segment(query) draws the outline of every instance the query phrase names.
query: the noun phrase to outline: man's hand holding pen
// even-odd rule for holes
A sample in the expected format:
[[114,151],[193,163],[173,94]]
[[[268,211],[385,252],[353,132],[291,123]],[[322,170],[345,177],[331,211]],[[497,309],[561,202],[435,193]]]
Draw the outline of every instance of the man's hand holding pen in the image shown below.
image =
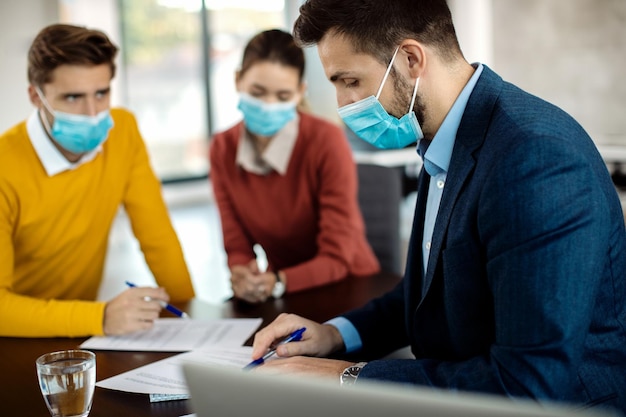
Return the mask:
[[[334,326],[314,322],[296,315],[282,313],[273,322],[255,334],[253,345],[252,360],[256,360],[275,350],[275,355],[284,359],[265,362],[263,366],[254,368],[264,372],[286,374],[304,374],[332,378],[336,382],[344,369],[353,363],[344,361],[314,358],[309,356],[325,357],[343,348],[343,341],[339,332]],[[279,343],[302,327],[307,329],[302,334],[301,340],[296,343]]]
[[268,359],[276,353],[276,349],[278,346],[293,342],[297,342],[301,340],[306,329],[307,328],[303,327],[298,329],[293,332],[288,336],[276,344],[266,353],[262,357],[255,359],[247,365],[244,369],[248,370],[252,369],[257,366],[264,364],[267,359]]
[[[144,296],[143,300],[149,302],[156,301],[165,309],[176,316],[182,318],[189,318],[189,316],[184,312],[180,310],[174,306],[168,303],[167,300],[161,299],[155,299],[149,296]],[[126,280],[126,285],[132,288],[137,288],[136,285]]]
[[170,297],[163,288],[143,287],[138,287],[134,284],[127,282],[129,289],[121,293],[106,304],[104,313],[103,328],[104,335],[121,335],[152,328],[154,321],[159,317],[163,307],[178,317],[188,317],[186,314],[168,303]]
[[[158,318],[162,309],[160,301],[169,301],[169,296],[163,288],[138,287],[136,288],[130,288],[118,295],[107,303],[105,307],[103,329],[105,335],[121,335],[152,328],[154,320]],[[146,297],[149,297],[150,301],[146,301]]]

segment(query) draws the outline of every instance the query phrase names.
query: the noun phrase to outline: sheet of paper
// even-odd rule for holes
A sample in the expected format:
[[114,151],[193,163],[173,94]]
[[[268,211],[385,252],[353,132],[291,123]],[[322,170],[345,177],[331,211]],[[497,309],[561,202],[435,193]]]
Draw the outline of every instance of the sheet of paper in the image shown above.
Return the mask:
[[127,335],[119,336],[91,337],[79,346],[84,349],[99,350],[149,351],[180,352],[205,348],[216,345],[223,346],[241,346],[261,324],[262,319],[193,319],[166,318],[156,320],[152,329]]
[[188,394],[187,388],[182,369],[182,364],[186,362],[205,364],[215,364],[242,368],[250,362],[252,347],[244,346],[229,348],[216,347],[188,352],[176,355],[97,382],[96,386],[104,388],[128,392],[150,394],[173,395],[181,395]]

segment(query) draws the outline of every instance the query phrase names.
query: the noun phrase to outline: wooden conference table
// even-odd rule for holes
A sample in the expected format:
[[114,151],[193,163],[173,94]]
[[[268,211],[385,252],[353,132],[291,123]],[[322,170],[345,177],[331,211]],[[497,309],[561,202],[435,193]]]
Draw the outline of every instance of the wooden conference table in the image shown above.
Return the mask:
[[[221,305],[213,305],[197,300],[178,306],[195,318],[263,318],[263,327],[283,312],[295,313],[320,322],[330,319],[349,309],[361,306],[369,300],[393,288],[401,279],[393,274],[379,274],[368,278],[354,278],[326,286],[286,296],[281,299],[269,301],[261,305],[251,305],[238,301],[230,300]],[[50,416],[38,387],[34,360],[42,354],[53,351],[77,348],[86,338],[56,338],[50,339],[0,338],[0,353],[2,357],[2,381],[0,391],[0,416]],[[189,400],[150,403],[147,395],[121,392],[96,387],[93,404],[90,417],[130,416],[137,417],[147,416],[176,417],[191,413]],[[97,380],[101,380],[172,355],[175,353],[97,351]],[[245,344],[251,344],[251,339]]]

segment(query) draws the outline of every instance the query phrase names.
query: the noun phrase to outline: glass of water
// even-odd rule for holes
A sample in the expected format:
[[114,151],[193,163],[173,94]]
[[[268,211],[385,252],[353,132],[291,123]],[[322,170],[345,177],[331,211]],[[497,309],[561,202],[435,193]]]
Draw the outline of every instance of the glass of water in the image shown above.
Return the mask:
[[94,353],[82,350],[67,350],[44,354],[36,360],[37,373],[41,392],[52,417],[85,417],[90,413],[95,385],[96,362]]

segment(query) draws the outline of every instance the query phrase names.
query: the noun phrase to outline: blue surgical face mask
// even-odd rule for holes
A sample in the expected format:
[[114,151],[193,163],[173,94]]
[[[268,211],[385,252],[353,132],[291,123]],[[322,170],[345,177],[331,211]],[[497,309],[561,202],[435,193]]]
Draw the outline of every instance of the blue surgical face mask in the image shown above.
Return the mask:
[[290,102],[267,103],[250,95],[245,93],[241,93],[238,108],[243,114],[245,127],[252,133],[261,136],[272,136],[280,130],[290,121],[296,117],[296,103]]
[[46,109],[53,115],[54,119],[52,126],[50,126],[46,117],[42,114],[42,119],[46,129],[50,135],[58,145],[70,152],[76,154],[83,154],[94,150],[107,139],[109,131],[113,127],[113,122],[109,110],[105,110],[93,116],[66,113],[53,110],[47,101],[39,88],[35,88]]
[[349,104],[338,109],[339,114],[344,122],[358,137],[375,146],[382,149],[396,149],[403,148],[423,138],[423,134],[413,110],[419,81],[417,77],[408,113],[399,119],[389,114],[380,103],[379,98],[385,82],[388,77],[399,48],[397,48],[387,69],[376,96],[370,96],[354,103]]

